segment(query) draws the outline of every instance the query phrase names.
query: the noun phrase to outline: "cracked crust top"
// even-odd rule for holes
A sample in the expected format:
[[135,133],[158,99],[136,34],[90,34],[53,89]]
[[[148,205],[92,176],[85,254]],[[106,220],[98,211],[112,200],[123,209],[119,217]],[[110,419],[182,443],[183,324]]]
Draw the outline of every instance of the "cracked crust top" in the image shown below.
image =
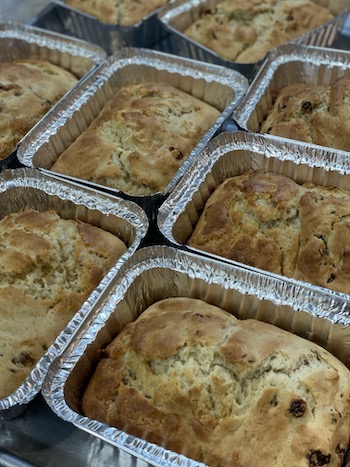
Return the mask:
[[212,466],[229,467],[289,467],[340,466],[349,441],[350,431],[350,372],[341,362],[324,349],[300,337],[269,324],[255,320],[239,320],[227,312],[200,300],[188,298],[171,298],[157,302],[144,311],[137,320],[127,325],[104,352],[83,396],[82,407],[85,415]]
[[208,200],[188,244],[193,247],[221,256],[275,273],[280,274],[344,293],[350,293],[350,203],[350,194],[346,190],[316,186],[309,184],[299,185],[289,178],[275,173],[250,171],[238,176],[227,179],[219,186]]

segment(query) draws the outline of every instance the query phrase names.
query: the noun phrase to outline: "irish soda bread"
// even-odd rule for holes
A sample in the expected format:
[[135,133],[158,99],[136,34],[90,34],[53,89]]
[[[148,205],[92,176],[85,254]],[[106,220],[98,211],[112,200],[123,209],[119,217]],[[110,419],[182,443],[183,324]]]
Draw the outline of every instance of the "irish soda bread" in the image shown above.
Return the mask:
[[65,3],[70,6],[95,17],[102,22],[124,26],[131,26],[144,19],[153,12],[167,3],[167,0],[66,0]]
[[341,189],[316,186],[309,183],[300,185],[283,175],[251,171],[225,180],[208,199],[188,244],[193,247],[265,270],[304,281],[340,292],[350,293],[350,192]]
[[344,365],[326,350],[307,340],[269,324],[252,319],[240,320],[223,310],[199,300],[187,298],[170,298],[156,303],[143,312],[137,320],[127,325],[105,350],[83,396],[82,407],[85,415],[214,467],[291,467],[340,466],[349,443],[350,429],[350,372]]
[[206,47],[225,59],[241,63],[252,63],[264,58],[269,51],[278,46],[317,27],[333,18],[333,16],[329,10],[315,2],[307,0],[223,0],[212,7],[204,10],[198,19],[191,24],[184,30],[184,34],[200,44]]
[[62,219],[52,210],[40,212],[29,208],[6,216],[0,222],[0,262],[1,266],[0,285],[0,398],[7,396],[17,389],[85,300],[126,249],[126,245],[115,236],[94,226],[79,221]]
[[0,63],[0,159],[4,159],[14,150],[21,139],[47,112],[53,105],[77,83],[77,78],[70,72],[58,66],[43,60],[20,60],[18,61]]
[[104,107],[98,116],[84,132],[62,153],[50,170],[111,187],[136,196],[149,195],[163,190],[170,182],[176,172],[203,135],[207,131],[220,115],[219,111],[204,102],[165,83],[143,83],[124,87],[117,91],[113,98]]
[[342,150],[350,151],[350,123],[348,118],[350,99],[350,79],[345,76],[339,78],[331,85],[295,83],[281,89],[273,105],[261,127],[260,132],[284,137],[305,142],[317,144]]

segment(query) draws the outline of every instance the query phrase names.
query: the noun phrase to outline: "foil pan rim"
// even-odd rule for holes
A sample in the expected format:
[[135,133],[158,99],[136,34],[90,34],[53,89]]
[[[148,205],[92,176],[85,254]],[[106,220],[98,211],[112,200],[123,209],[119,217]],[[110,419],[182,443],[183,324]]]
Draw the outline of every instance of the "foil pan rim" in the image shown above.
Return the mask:
[[[233,60],[226,59],[211,49],[185,35],[181,30],[173,26],[170,22],[179,15],[185,13],[202,4],[208,3],[210,0],[175,0],[174,2],[162,8],[158,14],[158,19],[168,31],[176,37],[178,37],[217,59],[218,60],[228,64],[244,65]],[[347,17],[350,13],[350,9],[342,11],[332,19],[313,29],[287,41],[280,45],[275,47],[262,58],[254,62],[248,62],[246,65],[258,65],[264,62],[268,56],[280,47],[286,44],[307,44],[312,42],[313,37],[326,31],[331,26],[335,27],[339,31],[345,22]]]
[[[245,95],[240,101],[233,111],[232,117],[237,124],[244,130],[250,131],[248,123],[249,117],[255,109],[257,99],[261,97],[276,72],[281,65],[289,62],[296,61],[308,62],[313,64],[326,65],[345,70],[350,68],[350,55],[349,51],[328,48],[317,46],[309,46],[302,44],[289,43],[282,46],[277,49],[270,54],[262,65],[254,78],[250,84]],[[314,145],[318,147],[324,147],[319,145]],[[346,154],[346,151],[341,151]]]
[[[205,133],[164,190],[148,196],[132,196],[136,199],[152,199],[160,194],[165,196],[172,191],[174,187],[187,170],[191,162],[210,140],[224,122],[230,118],[235,107],[243,97],[248,85],[248,81],[240,72],[217,65],[204,63],[191,59],[174,56],[161,52],[139,48],[127,47],[121,49],[111,56],[96,70],[85,81],[80,87],[76,87],[70,94],[50,111],[50,115],[59,117],[49,124],[41,124],[34,127],[24,142],[19,145],[17,153],[18,160],[27,167],[34,167],[33,158],[38,149],[54,134],[57,129],[64,125],[75,112],[79,112],[82,105],[87,102],[92,95],[107,82],[114,73],[127,66],[136,64],[145,65],[172,73],[177,73],[183,76],[188,76],[194,79],[204,79],[208,82],[215,82],[228,87],[234,92],[234,97],[222,112],[216,121]],[[99,185],[84,181],[92,186],[98,187]],[[65,178],[61,174],[55,173],[56,177]],[[112,188],[108,188],[118,194],[120,192]]]
[[10,395],[0,400],[0,420],[2,415],[9,418],[15,413],[16,407],[28,404],[39,392],[43,384],[45,376],[53,360],[62,353],[68,343],[88,316],[94,304],[108,285],[124,262],[129,259],[136,250],[148,231],[148,219],[143,209],[131,201],[127,201],[86,188],[77,186],[57,180],[53,177],[49,177],[34,169],[22,168],[18,169],[7,170],[0,175],[0,193],[14,187],[33,188],[40,189],[49,195],[54,195],[63,200],[69,200],[76,204],[82,204],[93,210],[99,202],[99,211],[107,215],[112,214],[125,219],[135,228],[135,239],[126,251],[104,277],[100,283],[92,292],[49,348],[45,354],[38,362],[24,382]]
[[[67,352],[67,358],[63,355],[62,362],[55,360],[45,380],[42,390],[42,394],[49,406],[60,418],[73,424],[79,428],[152,463],[156,457],[158,462],[154,465],[187,466],[204,465],[173,452],[135,437],[117,429],[79,414],[69,407],[65,400],[63,388],[71,370],[82,356],[86,348],[93,340],[105,323],[117,304],[121,301],[126,291],[135,278],[146,270],[159,267],[168,268],[186,274],[192,278],[198,277],[194,268],[202,272],[207,282],[218,284],[227,289],[231,287],[243,293],[253,293],[259,298],[267,298],[278,305],[290,305],[296,312],[305,311],[303,294],[312,294],[320,311],[310,310],[311,315],[324,318],[326,313],[322,312],[328,304],[340,308],[340,314],[347,313],[340,322],[350,323],[349,311],[350,307],[350,300],[336,304],[332,297],[316,293],[310,288],[296,284],[291,287],[285,285],[284,281],[208,258],[204,259],[200,256],[193,253],[162,245],[141,248],[133,258],[134,262],[129,266],[127,262],[120,268],[114,290],[110,296],[111,300],[103,306],[100,314],[95,317],[88,330],[80,336]],[[335,311],[333,315],[326,316],[333,322],[338,323],[339,313]],[[268,285],[265,291],[261,285],[263,283]],[[296,298],[301,307],[296,306]],[[258,276],[261,282],[255,283]]]
[[[223,132],[213,138],[201,152],[201,156],[190,165],[186,182],[180,180],[176,188],[162,204],[159,209],[157,220],[157,224],[163,234],[174,243],[179,245],[171,233],[172,223],[170,216],[177,218],[182,213],[181,199],[187,195],[194,192],[202,182],[204,175],[208,173],[219,159],[228,152],[234,150],[258,150],[264,149],[264,155],[268,158],[273,158],[290,161],[296,164],[304,164],[313,167],[317,167],[331,171],[337,171],[342,174],[350,174],[350,160],[346,152],[311,144],[306,144],[285,138],[284,139],[271,135],[257,133],[238,130],[233,134],[229,132]],[[327,159],[323,156],[327,152]]]
[[95,64],[99,63],[107,58],[107,54],[102,47],[92,43],[56,32],[40,28],[36,26],[13,22],[0,22],[0,38],[14,38],[22,40],[26,42],[36,44],[41,47],[45,46],[51,49],[58,49],[63,52],[83,56],[90,59],[95,62]]

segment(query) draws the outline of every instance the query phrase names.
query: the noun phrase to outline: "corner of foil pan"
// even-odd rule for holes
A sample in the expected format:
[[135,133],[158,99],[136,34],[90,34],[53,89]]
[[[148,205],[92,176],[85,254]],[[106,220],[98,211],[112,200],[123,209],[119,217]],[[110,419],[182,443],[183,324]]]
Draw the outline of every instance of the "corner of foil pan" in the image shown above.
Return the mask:
[[107,58],[107,54],[101,47],[91,43],[59,33],[40,28],[33,25],[11,22],[0,22],[0,38],[16,38],[24,41],[28,43],[36,44],[40,47],[46,47],[50,49],[57,49],[62,52],[83,57],[91,60],[94,64],[98,64]]
[[78,329],[87,319],[96,302],[103,294],[111,281],[125,262],[133,255],[146,235],[148,228],[148,219],[144,211],[134,203],[82,187],[72,185],[68,182],[61,181],[34,169],[28,168],[5,170],[0,176],[0,192],[4,192],[10,188],[34,188],[42,191],[49,195],[54,195],[60,199],[68,200],[76,204],[83,204],[90,209],[98,209],[106,215],[112,214],[121,217],[132,225],[135,230],[135,239],[123,255],[118,260],[84,302],[36,365],[23,383],[10,395],[0,400],[0,420],[7,420],[15,418],[25,411],[28,405],[40,391],[52,361],[61,354],[74,337]]
[[60,418],[93,435],[136,456],[156,465],[187,466],[203,465],[160,447],[134,437],[100,422],[89,419],[69,407],[64,395],[64,386],[71,372],[89,345],[106,322],[110,314],[122,299],[131,283],[145,271],[153,269],[170,269],[194,279],[201,279],[208,284],[221,286],[223,290],[232,288],[243,294],[252,294],[262,300],[267,299],[278,305],[289,305],[296,311],[308,311],[314,316],[325,318],[334,323],[341,323],[349,327],[350,321],[349,313],[350,307],[349,300],[335,300],[327,294],[318,294],[312,287],[282,280],[278,277],[265,275],[258,272],[217,261],[174,248],[162,245],[142,248],[120,269],[112,298],[113,306],[106,304],[101,313],[95,317],[89,328],[77,338],[77,342],[67,349],[61,359],[54,361],[46,378],[42,390],[43,397],[51,408]]

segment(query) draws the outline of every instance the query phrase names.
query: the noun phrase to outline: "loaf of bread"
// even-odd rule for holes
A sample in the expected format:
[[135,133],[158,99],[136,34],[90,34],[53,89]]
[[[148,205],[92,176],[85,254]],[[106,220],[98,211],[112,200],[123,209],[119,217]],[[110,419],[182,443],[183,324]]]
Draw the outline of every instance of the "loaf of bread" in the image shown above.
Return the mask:
[[343,75],[330,85],[295,83],[282,88],[267,115],[261,126],[260,132],[274,135],[342,150],[350,151],[350,124],[348,116],[350,99],[350,79]]
[[332,19],[333,15],[328,9],[310,0],[223,0],[211,8],[205,9],[197,20],[192,23],[184,30],[184,34],[193,40],[213,51],[224,59],[240,63],[254,63],[264,58],[269,51],[315,28]]
[[166,299],[153,304],[135,321],[127,325],[117,337],[105,349],[82,397],[82,408],[85,415],[162,446],[214,467],[291,467],[340,466],[349,443],[350,431],[350,371],[345,365],[323,348],[303,338],[270,324],[251,319],[239,320],[224,310],[197,299],[179,297]]
[[7,215],[0,222],[0,261],[1,265],[0,286],[0,398],[7,396],[16,390],[29,374],[35,365],[104,276],[126,249],[124,242],[110,233],[99,228],[80,221],[61,219],[55,211],[51,210],[41,212],[27,208],[18,212]]
[[145,18],[167,3],[167,0],[66,0],[65,3],[70,6],[76,9],[95,17],[102,22],[112,24],[123,26],[132,26]]
[[323,287],[350,294],[350,192],[341,189],[316,186],[309,183],[299,185],[289,178],[279,174],[249,171],[241,175],[227,179],[219,185],[209,198],[188,243],[192,247],[278,274],[304,281]]
[[202,101],[165,83],[142,83],[121,88],[105,106],[89,126],[60,156],[51,168],[53,171],[111,187],[135,196],[151,195],[165,189],[177,171],[204,134],[212,125],[220,115],[219,111]]
[[14,151],[18,143],[35,124],[50,110],[53,105],[77,83],[77,78],[70,72],[58,66],[43,60],[20,60],[0,63],[0,159],[4,159]]

